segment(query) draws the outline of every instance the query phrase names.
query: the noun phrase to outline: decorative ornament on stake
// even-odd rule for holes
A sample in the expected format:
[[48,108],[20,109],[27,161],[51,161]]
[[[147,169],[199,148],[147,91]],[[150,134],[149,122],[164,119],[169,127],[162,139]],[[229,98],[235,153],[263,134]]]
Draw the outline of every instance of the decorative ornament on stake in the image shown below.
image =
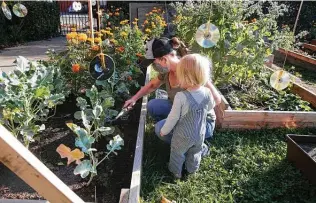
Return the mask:
[[290,85],[291,79],[291,78],[290,74],[283,70],[278,70],[273,73],[270,78],[270,85],[275,89],[278,91],[282,90],[286,88]]
[[28,12],[27,8],[22,4],[20,3],[16,3],[13,7],[13,13],[17,16],[22,18],[26,16]]
[[204,48],[209,48],[215,46],[218,41],[220,38],[220,34],[218,29],[215,25],[210,23],[210,21],[207,22],[207,23],[200,25],[196,32],[195,37],[196,40],[199,45]]
[[102,48],[100,44],[100,48],[101,52],[90,62],[90,65],[89,70],[92,77],[97,80],[106,80],[110,78],[111,78],[114,73],[115,69],[115,65],[114,61],[110,56],[103,53],[102,52]]
[[82,8],[82,4],[79,2],[74,1],[72,5],[74,11],[80,11]]
[[2,10],[6,18],[10,20],[12,19],[12,15],[10,10],[6,3],[3,1],[2,4]]

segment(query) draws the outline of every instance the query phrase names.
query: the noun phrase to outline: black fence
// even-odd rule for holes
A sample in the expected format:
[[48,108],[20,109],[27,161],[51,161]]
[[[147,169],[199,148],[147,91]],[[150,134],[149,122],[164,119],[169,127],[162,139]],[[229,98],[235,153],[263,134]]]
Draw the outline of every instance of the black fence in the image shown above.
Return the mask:
[[[59,6],[60,10],[60,31],[61,35],[65,35],[70,32],[71,32],[71,28],[76,28],[78,33],[79,32],[86,32],[89,27],[88,5],[88,1],[58,1]],[[98,21],[97,8],[98,6],[101,10],[106,8],[107,1],[105,0],[96,0],[94,5],[92,6],[93,14],[94,25],[95,29],[98,29],[97,24],[98,26]]]

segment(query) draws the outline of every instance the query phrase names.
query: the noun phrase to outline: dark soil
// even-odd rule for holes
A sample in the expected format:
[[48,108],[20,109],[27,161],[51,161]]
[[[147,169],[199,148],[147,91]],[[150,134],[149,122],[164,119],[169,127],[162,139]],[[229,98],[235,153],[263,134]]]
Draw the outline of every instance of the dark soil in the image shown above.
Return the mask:
[[316,143],[299,143],[299,146],[310,156],[316,161]]
[[[30,150],[57,176],[75,192],[79,196],[85,201],[95,201],[96,198],[98,203],[113,203],[119,201],[120,193],[122,188],[129,188],[130,184],[134,153],[138,128],[138,124],[140,107],[140,103],[137,103],[135,107],[129,114],[129,119],[125,121],[118,121],[116,125],[118,133],[103,139],[99,140],[95,147],[100,151],[105,151],[109,140],[114,136],[118,134],[124,139],[124,146],[122,150],[118,151],[118,155],[112,154],[109,159],[104,161],[97,167],[98,174],[93,180],[91,184],[87,187],[88,178],[83,179],[78,175],[74,175],[73,171],[76,165],[72,162],[68,167],[66,159],[61,159],[56,149],[60,144],[64,144],[72,149],[75,149],[75,134],[65,125],[65,121],[74,120],[73,114],[76,110],[76,102],[70,99],[68,102],[58,107],[57,114],[46,123],[46,130],[40,136],[41,140],[30,146]],[[0,163],[0,198],[13,199],[44,199],[40,195],[31,188],[5,166]]]

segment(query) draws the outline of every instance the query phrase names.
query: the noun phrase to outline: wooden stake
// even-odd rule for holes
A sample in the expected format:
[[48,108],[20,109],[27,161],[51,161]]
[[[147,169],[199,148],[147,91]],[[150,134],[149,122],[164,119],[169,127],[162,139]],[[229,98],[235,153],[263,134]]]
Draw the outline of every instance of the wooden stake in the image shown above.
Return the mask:
[[51,203],[84,203],[84,201],[79,197],[65,184],[53,173],[38,159],[25,147],[4,127],[0,124],[0,147],[1,151],[0,156],[0,161],[30,186]]
[[92,42],[91,44],[94,45],[94,33],[93,26],[94,28],[93,23],[93,16],[92,11],[93,13],[92,8],[92,3],[91,1],[93,0],[88,0],[88,10],[89,8],[88,12],[89,20],[89,25],[91,34]]

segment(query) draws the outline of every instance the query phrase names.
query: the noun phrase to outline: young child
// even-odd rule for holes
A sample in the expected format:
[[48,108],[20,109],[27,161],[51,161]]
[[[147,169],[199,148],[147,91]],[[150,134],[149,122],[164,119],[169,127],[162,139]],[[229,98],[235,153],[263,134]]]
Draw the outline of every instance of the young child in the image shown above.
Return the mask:
[[200,162],[201,160],[202,148],[207,147],[204,143],[204,136],[206,129],[206,122],[207,112],[208,112],[215,107],[215,102],[209,89],[204,86],[210,78],[211,63],[207,58],[198,54],[190,54],[183,57],[177,65],[176,74],[180,87],[186,90],[184,91],[178,92],[175,97],[171,111],[165,123],[160,132],[161,136],[168,135],[173,129],[173,136],[171,142],[171,149],[168,169],[173,173],[176,178],[181,178],[183,163],[188,173],[195,173],[199,168]]

